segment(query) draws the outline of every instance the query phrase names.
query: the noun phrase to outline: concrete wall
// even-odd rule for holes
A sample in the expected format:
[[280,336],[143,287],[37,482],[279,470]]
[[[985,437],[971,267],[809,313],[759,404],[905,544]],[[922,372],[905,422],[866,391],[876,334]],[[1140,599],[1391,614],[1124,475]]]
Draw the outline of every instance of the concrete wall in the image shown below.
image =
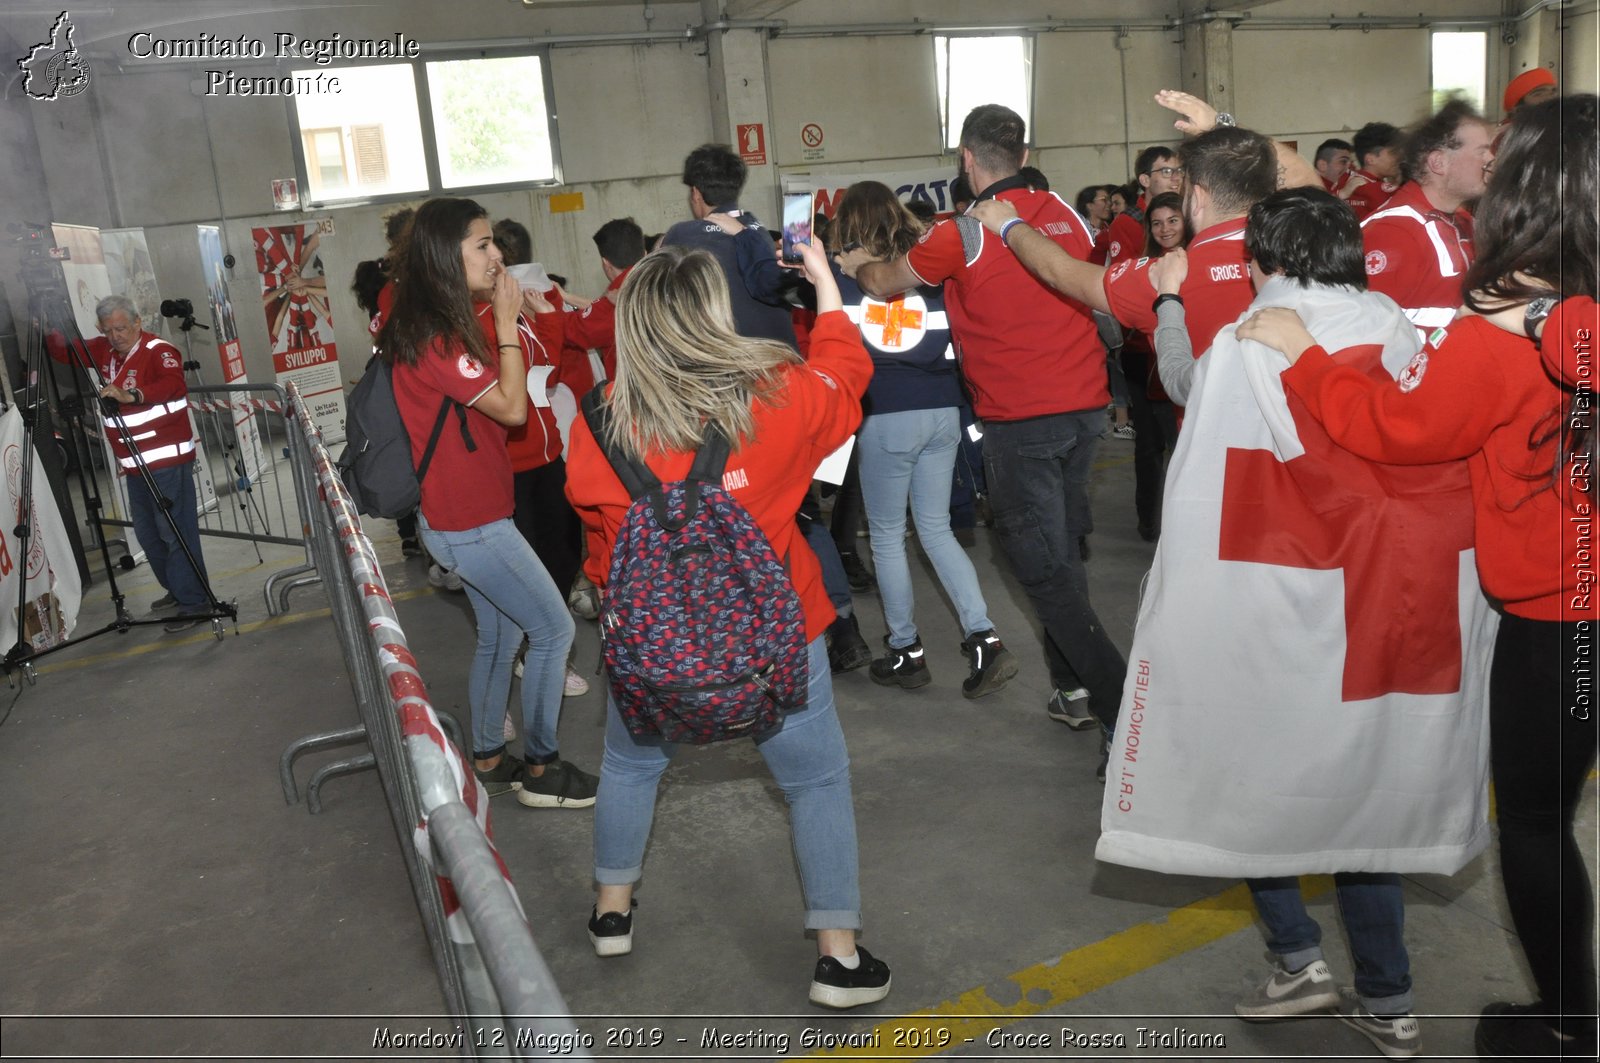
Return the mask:
[[[686,215],[679,170],[684,153],[733,121],[763,120],[771,164],[753,181],[748,206],[771,218],[777,176],[932,168],[954,172],[954,160],[940,148],[931,38],[888,29],[915,20],[932,27],[1055,22],[1035,43],[1034,161],[1067,196],[1086,183],[1125,180],[1133,154],[1147,144],[1174,141],[1170,116],[1150,102],[1157,88],[1183,84],[1203,34],[1197,26],[1166,28],[1159,23],[1198,3],[1176,0],[1087,0],[1069,5],[1033,0],[724,0],[684,3],[394,0],[386,5],[312,8],[286,2],[251,5],[251,14],[217,3],[124,3],[75,16],[79,46],[90,54],[95,80],[85,95],[49,103],[25,101],[13,79],[0,109],[0,222],[46,213],[56,221],[146,227],[164,295],[204,300],[193,234],[195,223],[221,223],[237,264],[230,279],[251,378],[272,378],[249,235],[251,226],[329,216],[336,230],[321,242],[346,376],[358,374],[367,354],[364,319],[346,290],[356,262],[382,254],[381,204],[295,214],[271,212],[270,179],[294,174],[288,107],[282,98],[197,97],[189,85],[204,63],[160,69],[128,60],[126,41],[135,29],[190,39],[199,33],[379,36],[401,30],[424,42],[545,39],[548,35],[678,33],[673,42],[556,45],[550,56],[565,186],[480,196],[493,215],[517,217],[530,225],[539,258],[591,295],[604,285],[589,236],[605,219],[631,214],[651,233]],[[1424,113],[1429,99],[1427,28],[1309,28],[1270,20],[1327,19],[1329,8],[1415,17],[1416,0],[1282,0],[1236,6],[1249,14],[1206,76],[1224,83],[1241,123],[1300,143],[1302,150],[1375,118],[1404,124]],[[1597,26],[1592,3],[1562,14],[1561,54],[1568,88],[1594,90]],[[0,10],[0,46],[19,55],[47,31],[53,12]],[[780,19],[786,32],[732,29],[725,40],[691,39],[681,31],[725,14],[730,18]],[[809,121],[827,130],[823,159],[807,159],[798,132]],[[1512,47],[1491,43],[1491,97],[1512,67]],[[1500,14],[1500,0],[1452,0],[1450,17]],[[581,192],[582,210],[551,213],[552,192]],[[825,36],[828,30],[864,23],[883,27],[869,36]],[[0,252],[0,277],[14,275],[6,252]],[[21,292],[12,284],[6,294],[20,308]]]

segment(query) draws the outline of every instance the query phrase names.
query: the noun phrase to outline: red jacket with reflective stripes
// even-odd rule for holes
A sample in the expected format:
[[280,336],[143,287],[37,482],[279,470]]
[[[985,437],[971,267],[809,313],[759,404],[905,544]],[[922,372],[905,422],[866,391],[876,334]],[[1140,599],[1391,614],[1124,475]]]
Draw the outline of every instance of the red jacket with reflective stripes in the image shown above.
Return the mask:
[[129,390],[136,390],[145,401],[141,404],[123,404],[118,409],[119,418],[103,417],[104,431],[124,476],[135,469],[129,441],[152,470],[193,462],[195,447],[181,357],[177,349],[156,335],[142,331],[135,345],[125,358],[117,353],[104,336],[87,340],[86,346],[103,385],[114,385]]

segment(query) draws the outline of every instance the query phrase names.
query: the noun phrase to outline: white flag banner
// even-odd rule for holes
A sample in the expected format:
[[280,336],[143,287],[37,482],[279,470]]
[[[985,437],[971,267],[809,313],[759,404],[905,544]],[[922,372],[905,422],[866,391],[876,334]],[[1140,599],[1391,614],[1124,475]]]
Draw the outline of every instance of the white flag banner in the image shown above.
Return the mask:
[[[1098,859],[1170,873],[1254,877],[1342,871],[1455,872],[1487,845],[1487,687],[1496,618],[1483,596],[1474,566],[1472,497],[1464,464],[1404,467],[1370,463],[1335,445],[1282,385],[1283,356],[1254,342],[1239,341],[1229,325],[1201,361],[1166,483],[1162,534],[1139,613],[1103,803]],[[1376,378],[1396,379],[1418,350],[1417,331],[1387,297],[1344,289],[1308,288],[1274,277],[1251,306],[1293,306],[1325,349]]]
[[[0,522],[0,654],[9,653],[21,640],[37,652],[64,643],[75,626],[81,601],[81,582],[71,544],[48,480],[36,454],[28,453],[33,468],[28,499],[23,497],[24,424],[15,405],[0,416],[0,459],[3,463],[8,507]],[[31,536],[25,557],[14,531],[21,523],[26,503]],[[26,595],[21,605],[19,630],[19,592]]]

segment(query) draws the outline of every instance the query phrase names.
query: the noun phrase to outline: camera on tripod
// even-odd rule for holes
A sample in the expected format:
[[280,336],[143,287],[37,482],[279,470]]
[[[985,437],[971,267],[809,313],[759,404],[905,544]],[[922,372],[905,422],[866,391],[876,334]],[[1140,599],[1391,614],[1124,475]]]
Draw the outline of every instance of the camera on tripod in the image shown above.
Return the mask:
[[22,258],[18,272],[26,287],[35,292],[66,295],[67,291],[64,275],[58,264],[70,258],[68,250],[54,245],[53,234],[48,225],[24,222],[8,224],[8,231],[14,235],[14,242],[22,244]]
[[160,307],[161,314],[165,317],[178,319],[178,328],[186,333],[197,326],[192,300],[185,298],[163,300]]

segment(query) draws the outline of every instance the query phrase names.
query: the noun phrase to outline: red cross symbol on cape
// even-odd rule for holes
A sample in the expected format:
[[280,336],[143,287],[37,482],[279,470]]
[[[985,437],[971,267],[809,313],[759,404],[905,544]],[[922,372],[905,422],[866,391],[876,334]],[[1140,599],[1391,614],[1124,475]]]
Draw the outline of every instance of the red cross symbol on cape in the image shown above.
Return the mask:
[[885,304],[870,302],[865,306],[863,319],[866,324],[882,325],[883,330],[882,339],[884,347],[899,347],[903,345],[903,329],[908,328],[921,329],[923,321],[923,311],[906,308],[903,296],[898,296]]
[[[1462,649],[1458,602],[1460,553],[1473,545],[1473,509],[1465,463],[1398,467],[1368,461],[1334,444],[1292,392],[1287,403],[1305,453],[1283,463],[1270,451],[1230,448],[1226,458],[1219,559],[1343,572],[1346,643],[1341,699],[1358,702],[1391,693],[1449,694],[1460,688]],[[1372,345],[1341,351],[1334,357],[1392,385],[1380,362],[1381,349]]]

